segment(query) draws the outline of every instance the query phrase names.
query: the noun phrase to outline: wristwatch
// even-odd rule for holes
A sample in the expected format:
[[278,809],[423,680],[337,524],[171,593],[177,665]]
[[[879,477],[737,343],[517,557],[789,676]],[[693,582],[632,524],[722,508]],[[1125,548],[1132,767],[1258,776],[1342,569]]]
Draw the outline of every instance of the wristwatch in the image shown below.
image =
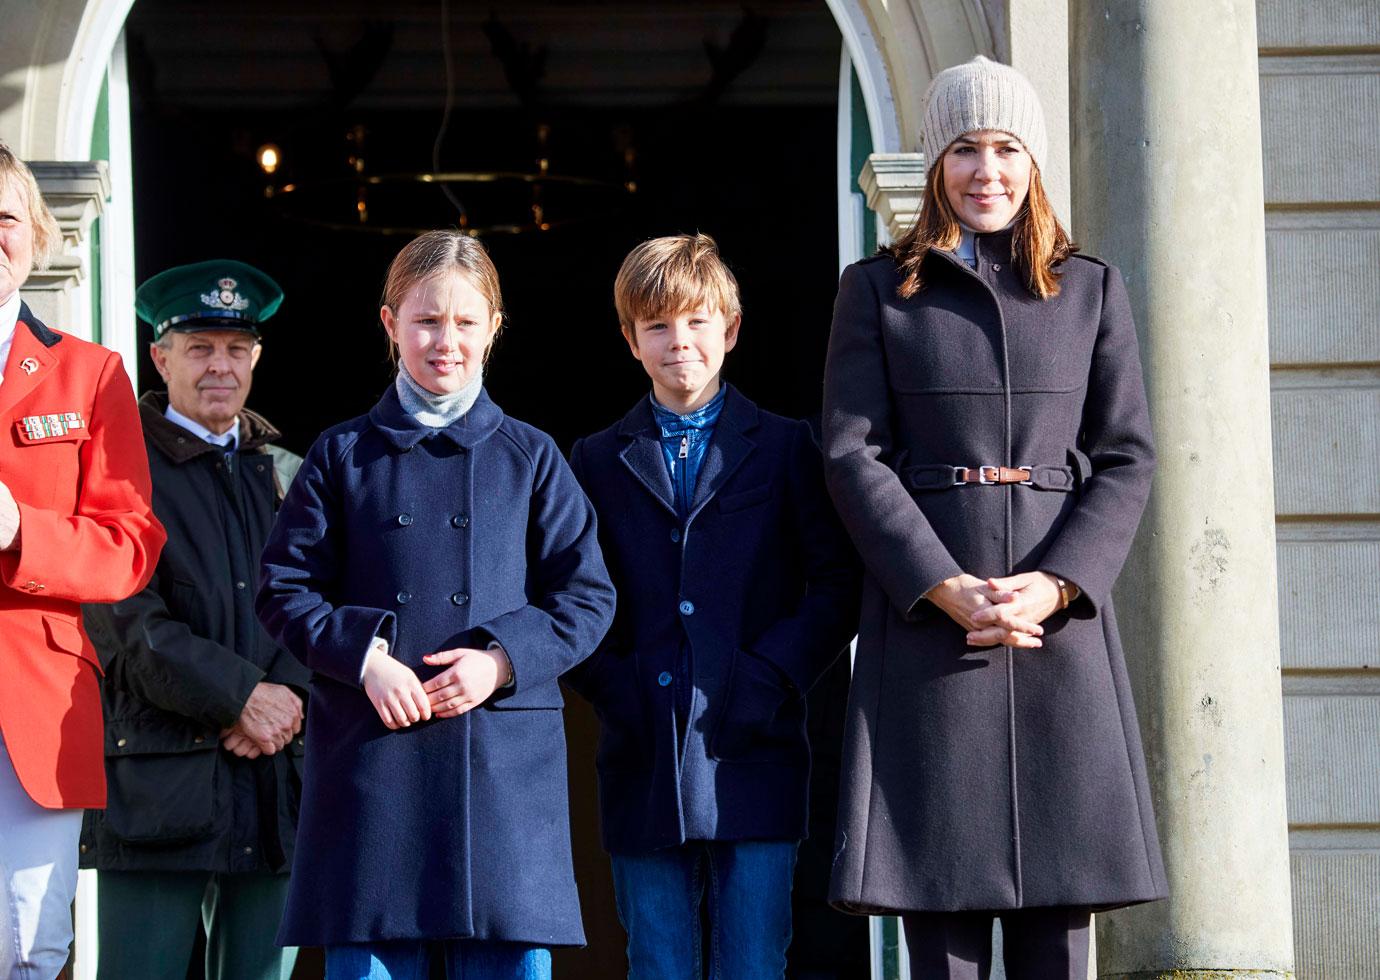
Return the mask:
[[1061,600],[1061,609],[1065,609],[1081,595],[1081,591],[1077,585],[1068,581],[1061,577],[1055,576]]

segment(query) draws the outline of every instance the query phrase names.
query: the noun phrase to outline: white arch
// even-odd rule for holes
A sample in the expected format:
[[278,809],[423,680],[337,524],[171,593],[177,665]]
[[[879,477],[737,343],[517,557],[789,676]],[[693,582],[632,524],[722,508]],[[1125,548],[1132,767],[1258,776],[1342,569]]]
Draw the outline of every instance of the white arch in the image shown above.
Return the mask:
[[873,129],[874,152],[908,152],[920,149],[921,133],[920,102],[925,89],[936,70],[968,60],[976,54],[993,55],[993,37],[976,0],[826,0],[855,64]]
[[839,28],[861,90],[867,114],[874,152],[898,152],[902,149],[900,123],[887,67],[867,16],[858,0],[825,0]]
[[55,150],[57,159],[83,159],[89,157],[91,136],[102,88],[113,50],[135,0],[85,0],[84,7],[63,73],[58,101],[58,115]]

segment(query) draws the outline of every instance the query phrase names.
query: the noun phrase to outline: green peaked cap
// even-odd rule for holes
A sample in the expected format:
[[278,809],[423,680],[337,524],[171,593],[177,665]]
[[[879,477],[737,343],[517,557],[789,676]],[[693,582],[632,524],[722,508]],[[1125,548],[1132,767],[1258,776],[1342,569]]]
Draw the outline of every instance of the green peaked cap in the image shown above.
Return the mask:
[[211,260],[167,269],[144,282],[136,292],[136,312],[140,318],[153,325],[155,340],[169,330],[197,331],[208,330],[243,330],[258,336],[258,324],[274,314],[284,298],[283,291],[271,277],[250,265],[234,260]]

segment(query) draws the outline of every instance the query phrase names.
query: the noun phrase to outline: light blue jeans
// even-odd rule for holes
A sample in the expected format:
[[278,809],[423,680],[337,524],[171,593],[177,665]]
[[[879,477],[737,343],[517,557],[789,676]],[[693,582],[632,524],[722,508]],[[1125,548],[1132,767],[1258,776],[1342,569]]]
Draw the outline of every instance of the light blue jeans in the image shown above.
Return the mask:
[[[551,980],[551,955],[548,949],[517,943],[465,940],[449,940],[442,945],[447,980]],[[345,944],[326,947],[325,980],[427,980],[429,973],[428,943],[419,941],[393,941],[365,944]]]
[[782,980],[786,966],[786,953],[791,937],[791,894],[798,843],[750,841],[734,842],[696,841],[672,848],[641,854],[616,854],[611,857],[618,915],[628,935],[629,980],[699,980],[703,975],[700,908],[707,883],[710,932],[709,980]]
[[78,809],[55,810],[42,808],[30,798],[19,782],[3,740],[0,736],[0,976],[8,980],[45,980],[57,976],[67,961],[72,935],[71,905],[77,886],[78,850],[83,811]]

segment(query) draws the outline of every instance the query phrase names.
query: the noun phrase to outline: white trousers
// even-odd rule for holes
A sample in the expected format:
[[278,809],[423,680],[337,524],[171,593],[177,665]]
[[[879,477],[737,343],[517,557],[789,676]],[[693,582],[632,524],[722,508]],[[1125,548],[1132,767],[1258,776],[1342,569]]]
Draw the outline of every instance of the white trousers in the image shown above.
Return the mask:
[[71,906],[77,886],[78,850],[83,810],[47,810],[32,801],[20,784],[3,741],[0,736],[0,957],[1,980],[53,980],[67,963],[72,937]]

